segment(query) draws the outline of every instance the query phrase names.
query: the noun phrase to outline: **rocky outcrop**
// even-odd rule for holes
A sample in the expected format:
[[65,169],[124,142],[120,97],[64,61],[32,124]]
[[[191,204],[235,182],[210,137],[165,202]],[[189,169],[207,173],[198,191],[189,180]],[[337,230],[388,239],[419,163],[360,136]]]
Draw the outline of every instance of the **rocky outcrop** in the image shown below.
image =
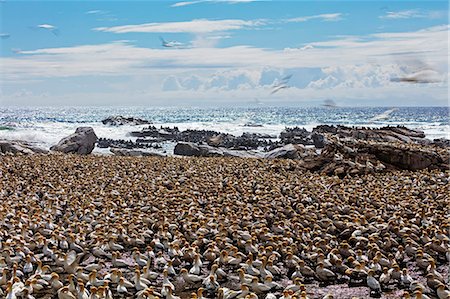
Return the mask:
[[114,126],[129,125],[140,125],[151,124],[151,122],[147,120],[142,119],[133,117],[115,116],[111,116],[101,121],[103,124],[108,125]]
[[366,144],[357,144],[358,152],[363,153],[367,153],[375,156],[380,161],[391,165],[400,169],[408,170],[435,169],[448,169],[448,160],[436,152],[425,148],[401,147],[397,145],[387,144],[372,144],[368,143]]
[[22,141],[0,140],[0,153],[22,154],[45,154],[49,152],[48,150],[37,147],[29,144],[23,141]]
[[428,144],[432,142],[425,138],[424,132],[419,130],[409,129],[403,126],[392,127],[390,126],[379,128],[353,127],[339,126],[319,125],[313,129],[313,132],[317,134],[327,134],[336,136],[340,138],[353,138],[353,139],[382,142],[392,142],[415,143]]
[[376,172],[382,172],[388,170],[407,170],[438,169],[445,170],[449,169],[449,156],[447,151],[443,150],[437,150],[438,148],[416,144],[410,144],[406,145],[399,142],[393,143],[382,142],[364,141],[347,138],[342,139],[334,138],[325,147],[319,156],[315,157],[309,156],[303,159],[301,165],[305,168],[311,171],[318,171],[330,175],[337,175],[342,177],[346,175],[355,175]]
[[433,141],[433,145],[435,145],[439,147],[450,147],[450,140],[448,139],[442,138],[438,138],[440,139],[434,139]]
[[136,148],[140,149],[155,148],[161,148],[161,144],[157,143],[163,141],[159,139],[139,139],[139,138],[134,142],[130,140],[126,140],[120,139],[116,140],[104,138],[99,138],[97,143],[97,147],[102,148],[109,148],[107,147],[113,148],[136,149]]
[[142,138],[150,138],[154,140],[165,141],[185,142],[202,143],[206,143],[211,146],[229,148],[243,150],[256,149],[259,147],[266,147],[271,145],[274,143],[270,139],[275,137],[265,134],[257,134],[245,133],[237,137],[232,135],[209,130],[193,130],[189,129],[181,132],[177,127],[172,128],[164,127],[157,128],[154,126],[150,126],[139,131],[134,131],[129,134],[132,136]]
[[270,159],[299,159],[308,156],[308,152],[307,154],[304,145],[300,145],[289,144],[282,147],[277,148],[270,151],[265,154],[264,157]]
[[118,148],[113,148],[109,150],[115,155],[118,156],[126,156],[137,157],[148,156],[159,157],[163,157],[166,156],[160,153],[152,152],[137,150],[133,150]]
[[58,144],[51,147],[50,150],[55,151],[66,153],[74,153],[83,155],[91,153],[94,148],[95,144],[97,140],[97,137],[92,127],[80,127],[76,129],[75,133],[68,136],[60,140]]
[[283,144],[298,144],[309,145],[313,145],[314,143],[311,137],[311,132],[308,131],[304,128],[296,127],[292,127],[294,128],[285,128],[280,134],[280,139]]
[[260,158],[263,156],[259,153],[254,151],[230,150],[225,148],[217,147],[213,147],[208,145],[191,143],[192,142],[180,142],[175,145],[174,151],[175,155],[185,156],[208,157],[229,157],[252,158]]

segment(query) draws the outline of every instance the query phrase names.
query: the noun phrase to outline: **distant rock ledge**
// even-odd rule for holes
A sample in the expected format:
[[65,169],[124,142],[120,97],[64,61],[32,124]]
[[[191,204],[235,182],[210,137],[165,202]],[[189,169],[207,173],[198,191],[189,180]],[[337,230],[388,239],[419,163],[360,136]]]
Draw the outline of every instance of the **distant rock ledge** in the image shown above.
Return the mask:
[[108,125],[114,126],[129,125],[140,125],[151,124],[151,122],[147,120],[142,119],[133,117],[115,116],[111,116],[101,121],[103,124]]

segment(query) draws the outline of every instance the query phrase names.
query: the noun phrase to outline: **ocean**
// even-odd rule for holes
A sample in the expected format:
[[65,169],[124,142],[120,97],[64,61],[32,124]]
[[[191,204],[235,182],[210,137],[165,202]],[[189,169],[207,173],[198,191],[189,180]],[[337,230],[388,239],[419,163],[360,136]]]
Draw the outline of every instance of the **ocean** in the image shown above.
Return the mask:
[[[442,138],[450,139],[450,126],[449,107],[405,107],[393,109],[385,107],[350,108],[344,107],[312,107],[304,108],[282,107],[269,107],[189,108],[109,107],[41,107],[37,108],[0,108],[0,139],[19,140],[24,140],[46,148],[57,143],[60,139],[74,132],[78,126],[92,126],[99,138],[123,139],[135,141],[135,137],[128,136],[128,132],[139,130],[148,125],[138,126],[123,126],[115,127],[101,124],[101,120],[113,115],[132,116],[149,120],[156,126],[177,126],[180,130],[191,129],[202,129],[213,130],[238,136],[245,132],[264,133],[276,136],[286,127],[302,126],[310,131],[314,127],[321,124],[374,127],[403,125],[409,128],[423,130],[429,139]],[[104,149],[95,148],[94,152],[104,153]]]

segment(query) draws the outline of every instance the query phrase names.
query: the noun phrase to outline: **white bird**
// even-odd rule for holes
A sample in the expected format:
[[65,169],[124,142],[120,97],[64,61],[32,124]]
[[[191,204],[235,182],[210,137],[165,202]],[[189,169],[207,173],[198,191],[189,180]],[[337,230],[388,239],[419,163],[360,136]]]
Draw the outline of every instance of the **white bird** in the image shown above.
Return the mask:
[[377,279],[373,277],[374,273],[374,271],[369,269],[367,279],[367,284],[371,290],[377,293],[377,294],[381,294],[381,288],[380,284]]
[[446,290],[445,291],[445,286],[444,284],[440,284],[437,289],[437,292],[436,290],[439,299],[446,299],[450,298],[450,291]]
[[397,108],[391,108],[393,109],[389,109],[371,118],[370,121],[378,121],[385,120],[389,118],[391,114],[397,110]]
[[164,40],[161,36],[159,37],[161,41],[163,47],[172,48],[177,48],[183,47],[187,46],[183,43],[176,41],[168,41]]
[[51,32],[55,35],[59,35],[59,30],[56,26],[49,24],[40,24],[36,26],[33,28],[47,30]]
[[274,94],[279,91],[283,89],[289,88],[289,86],[285,84],[284,84],[277,86],[272,89],[271,94]]
[[292,76],[292,74],[289,74],[281,79],[281,81],[273,85],[273,90],[272,88],[271,94],[273,94],[283,89],[291,87],[286,83],[288,83]]

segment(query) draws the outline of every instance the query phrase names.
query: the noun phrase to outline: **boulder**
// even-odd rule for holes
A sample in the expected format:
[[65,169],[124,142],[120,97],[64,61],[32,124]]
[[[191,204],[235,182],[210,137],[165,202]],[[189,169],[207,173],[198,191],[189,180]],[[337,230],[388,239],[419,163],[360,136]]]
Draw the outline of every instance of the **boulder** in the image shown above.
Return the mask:
[[151,122],[143,119],[131,117],[115,116],[111,116],[101,121],[103,124],[108,125],[114,126],[129,125],[138,125],[151,124]]
[[119,156],[126,156],[137,157],[148,156],[163,157],[166,156],[160,153],[146,151],[134,150],[119,148],[111,148],[110,150],[114,155]]
[[181,142],[177,143],[174,149],[174,153],[175,155],[188,156],[198,156],[196,157],[202,156],[202,152],[199,146],[199,145],[193,143],[187,142]]
[[83,155],[91,153],[95,146],[96,141],[98,139],[92,127],[80,127],[76,129],[75,133],[68,136],[60,140],[58,144],[51,147],[50,150],[55,151],[66,153],[75,153]]
[[270,159],[298,159],[302,157],[302,152],[303,154],[305,150],[304,146],[300,145],[289,144],[282,147],[278,148],[275,149],[266,153],[264,157]]
[[446,169],[445,165],[448,163],[437,153],[429,150],[410,148],[402,148],[386,144],[373,144],[364,149],[369,153],[374,155],[381,161],[392,165],[402,169],[408,170],[433,169],[437,168]]
[[32,154],[41,153],[45,154],[48,153],[48,150],[33,146],[23,141],[0,140],[0,153],[25,154]]
[[324,148],[327,142],[327,140],[325,136],[321,134],[314,132],[311,135],[311,137],[314,143],[314,146],[319,149]]

